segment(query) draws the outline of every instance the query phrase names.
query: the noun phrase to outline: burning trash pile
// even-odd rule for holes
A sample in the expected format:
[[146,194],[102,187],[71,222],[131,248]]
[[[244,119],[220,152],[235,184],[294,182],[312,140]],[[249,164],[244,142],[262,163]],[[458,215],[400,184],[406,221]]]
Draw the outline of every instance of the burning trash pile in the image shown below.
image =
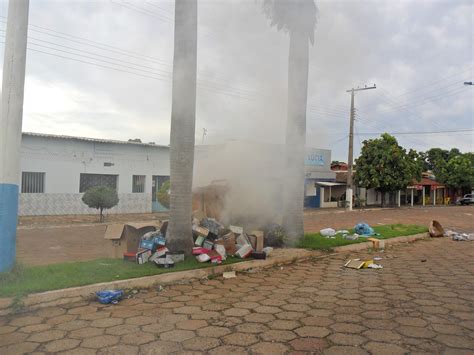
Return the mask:
[[[192,222],[193,240],[194,246],[191,252],[199,262],[208,262],[220,264],[229,256],[244,258],[265,259],[270,254],[274,247],[282,247],[284,240],[284,230],[277,224],[270,224],[263,230],[254,230],[245,232],[243,227],[231,225],[227,228],[215,219],[206,217],[200,219],[195,217]],[[123,255],[124,260],[142,264],[149,262],[154,263],[157,267],[168,268],[174,267],[176,263],[184,261],[185,251],[172,252],[166,247],[168,221],[164,221],[154,225],[132,224],[110,226],[110,230],[106,233],[106,239],[111,239],[114,256]]]
[[195,247],[193,248],[192,253],[199,262],[221,263],[228,256],[235,256],[241,258],[251,257],[255,259],[265,259],[274,248],[268,246],[264,248],[264,231],[256,230],[245,233],[243,227],[231,225],[227,228],[215,219],[205,217],[200,220],[197,218],[193,218],[193,235]]

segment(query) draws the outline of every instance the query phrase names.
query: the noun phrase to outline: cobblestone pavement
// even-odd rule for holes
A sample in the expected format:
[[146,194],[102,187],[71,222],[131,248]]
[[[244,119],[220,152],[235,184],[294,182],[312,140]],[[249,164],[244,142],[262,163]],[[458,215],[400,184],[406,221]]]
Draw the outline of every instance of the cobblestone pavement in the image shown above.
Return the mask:
[[253,273],[239,274],[237,278],[226,280],[219,278],[166,287],[163,291],[150,289],[116,305],[100,305],[94,301],[47,309],[0,318],[0,354],[12,354],[24,352],[82,354],[163,354],[168,353],[253,354],[306,353],[343,354],[474,354],[474,242],[456,242],[446,239],[438,239],[394,246],[380,254],[384,268],[380,270],[367,269],[361,270],[346,269],[342,265],[347,258],[372,256],[366,252],[335,255]]
[[[17,257],[20,262],[26,265],[41,265],[64,262],[90,260],[107,257],[110,243],[103,238],[106,226],[105,224],[74,225],[75,218],[90,218],[95,216],[44,216],[42,217],[22,217],[36,222],[28,226],[21,227],[18,231]],[[347,212],[343,210],[311,210],[305,211],[305,232],[314,232],[326,227],[341,228],[349,228],[362,221],[375,225],[380,224],[407,223],[427,225],[433,219],[438,219],[444,226],[474,232],[474,206],[453,206],[451,207],[438,207],[362,210]],[[147,215],[120,215],[115,217],[130,221],[142,221],[148,218],[158,218],[157,213]],[[38,225],[40,221],[49,221],[50,226]],[[64,225],[65,221],[70,221],[70,226]]]

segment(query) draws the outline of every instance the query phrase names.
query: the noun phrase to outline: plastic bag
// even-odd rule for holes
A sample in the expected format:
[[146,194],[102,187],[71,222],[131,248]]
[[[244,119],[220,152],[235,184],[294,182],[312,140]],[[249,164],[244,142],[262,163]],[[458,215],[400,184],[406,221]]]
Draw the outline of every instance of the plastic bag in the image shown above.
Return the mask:
[[122,290],[104,290],[102,291],[97,291],[96,294],[97,297],[99,302],[103,304],[108,304],[112,303],[115,304],[119,302],[125,292]]
[[322,236],[329,237],[333,236],[337,233],[336,232],[333,228],[326,228],[321,230],[320,229],[320,233]]
[[374,230],[368,224],[364,223],[359,223],[354,227],[355,233],[359,234],[361,236],[371,236],[375,234]]

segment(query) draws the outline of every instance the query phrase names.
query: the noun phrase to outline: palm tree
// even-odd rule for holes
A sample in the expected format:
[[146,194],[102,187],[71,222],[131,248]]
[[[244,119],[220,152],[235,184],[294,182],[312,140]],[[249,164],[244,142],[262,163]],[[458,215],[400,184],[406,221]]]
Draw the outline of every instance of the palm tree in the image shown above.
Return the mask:
[[276,26],[278,30],[283,30],[289,33],[288,89],[286,140],[286,168],[284,173],[285,183],[283,226],[287,234],[287,244],[293,247],[304,233],[303,219],[304,197],[304,164],[306,133],[306,118],[309,56],[309,42],[314,45],[314,34],[316,23],[317,8],[313,0],[263,0],[263,11],[271,21],[271,26]]
[[191,254],[192,246],[192,232],[191,228],[192,212],[192,185],[195,137],[196,86],[197,58],[197,0],[176,0],[175,6],[174,52],[173,67],[172,105],[170,143],[170,217],[167,235],[167,247],[172,251],[184,251],[186,255]]

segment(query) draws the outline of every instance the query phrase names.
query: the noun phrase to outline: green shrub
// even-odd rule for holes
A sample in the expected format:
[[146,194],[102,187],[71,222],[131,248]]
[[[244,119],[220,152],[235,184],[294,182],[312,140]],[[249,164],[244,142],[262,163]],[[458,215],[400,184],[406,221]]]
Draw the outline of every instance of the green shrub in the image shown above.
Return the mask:
[[100,213],[100,223],[104,220],[103,212],[104,210],[112,208],[118,204],[119,200],[116,190],[112,188],[104,186],[99,186],[88,189],[83,196],[82,200],[88,207],[98,209]]
[[170,206],[170,182],[169,180],[165,182],[164,182],[157,193],[157,198],[161,205],[162,205],[167,208],[171,207]]

